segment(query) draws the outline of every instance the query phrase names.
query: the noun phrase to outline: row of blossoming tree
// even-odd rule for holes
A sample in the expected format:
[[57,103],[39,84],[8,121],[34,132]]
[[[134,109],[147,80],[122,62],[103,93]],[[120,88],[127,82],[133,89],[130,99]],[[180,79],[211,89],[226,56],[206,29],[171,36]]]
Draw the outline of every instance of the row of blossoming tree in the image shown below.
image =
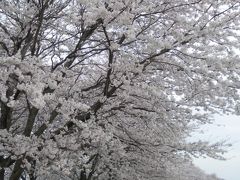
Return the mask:
[[235,53],[240,44],[238,31],[239,26],[240,2],[231,0],[87,0],[0,0],[0,6],[0,179],[20,180],[51,179],[104,180],[108,179],[125,180],[142,180],[177,179],[182,180],[203,179],[216,180],[216,176],[208,176],[191,164],[191,157],[207,156],[222,159],[225,144],[221,142],[190,141],[186,139],[201,125],[212,122],[211,115],[215,113],[239,113],[239,57]]

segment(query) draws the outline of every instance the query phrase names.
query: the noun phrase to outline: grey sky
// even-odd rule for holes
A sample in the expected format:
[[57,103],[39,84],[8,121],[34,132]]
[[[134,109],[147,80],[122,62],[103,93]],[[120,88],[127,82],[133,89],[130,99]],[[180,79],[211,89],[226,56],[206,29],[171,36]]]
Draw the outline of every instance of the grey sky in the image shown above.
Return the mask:
[[195,159],[195,164],[208,173],[213,173],[220,177],[225,179],[226,180],[239,180],[240,178],[240,116],[222,116],[216,115],[215,117],[216,121],[214,124],[210,125],[206,125],[203,129],[206,133],[205,135],[199,135],[202,137],[207,139],[212,142],[223,139],[228,139],[228,142],[232,143],[233,145],[229,150],[229,152],[224,156],[228,159],[227,161],[223,161],[215,160],[210,158],[202,159],[204,158],[199,159]]

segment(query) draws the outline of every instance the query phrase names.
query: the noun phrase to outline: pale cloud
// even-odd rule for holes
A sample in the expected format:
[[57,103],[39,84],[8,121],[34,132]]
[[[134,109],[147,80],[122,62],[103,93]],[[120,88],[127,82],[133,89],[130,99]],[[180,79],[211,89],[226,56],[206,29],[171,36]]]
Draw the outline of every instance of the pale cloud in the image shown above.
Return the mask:
[[202,129],[205,133],[204,135],[202,134],[195,135],[194,139],[195,138],[203,138],[212,142],[223,139],[227,139],[233,146],[229,148],[229,152],[224,156],[228,159],[225,161],[216,160],[209,158],[205,158],[196,159],[194,160],[195,164],[208,173],[212,174],[213,173],[220,177],[225,179],[226,180],[239,180],[240,174],[239,168],[240,160],[240,117],[231,115],[232,116],[224,116],[216,115],[215,117],[216,121],[213,124],[204,126]]

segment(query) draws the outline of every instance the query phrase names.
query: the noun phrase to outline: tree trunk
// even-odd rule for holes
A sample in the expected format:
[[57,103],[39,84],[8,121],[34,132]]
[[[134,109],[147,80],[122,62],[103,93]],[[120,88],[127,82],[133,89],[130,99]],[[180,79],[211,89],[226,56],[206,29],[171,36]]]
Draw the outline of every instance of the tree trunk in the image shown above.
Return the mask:
[[82,170],[80,176],[80,180],[87,180],[87,178],[85,170]]
[[14,167],[14,168],[10,177],[9,180],[19,180],[19,178],[20,178],[23,171],[23,168],[21,168],[22,161],[22,157],[21,159],[18,159],[15,164]]
[[5,171],[3,167],[0,171],[0,180],[4,180]]

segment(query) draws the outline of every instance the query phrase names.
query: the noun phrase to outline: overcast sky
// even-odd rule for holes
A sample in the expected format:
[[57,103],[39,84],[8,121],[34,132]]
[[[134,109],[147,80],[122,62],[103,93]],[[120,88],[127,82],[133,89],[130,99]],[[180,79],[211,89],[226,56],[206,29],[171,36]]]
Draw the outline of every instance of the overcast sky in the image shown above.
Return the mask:
[[[240,116],[220,116],[216,115],[215,118],[216,120],[214,124],[205,126],[203,129],[206,133],[203,138],[205,138],[212,142],[223,139],[228,139],[229,142],[233,144],[229,151],[225,156],[228,160],[227,161],[223,161],[215,160],[210,158],[202,159],[196,159],[194,163],[206,172],[211,174],[213,173],[217,175],[218,177],[223,178],[226,180],[240,180]],[[203,137],[202,135],[199,136]]]

